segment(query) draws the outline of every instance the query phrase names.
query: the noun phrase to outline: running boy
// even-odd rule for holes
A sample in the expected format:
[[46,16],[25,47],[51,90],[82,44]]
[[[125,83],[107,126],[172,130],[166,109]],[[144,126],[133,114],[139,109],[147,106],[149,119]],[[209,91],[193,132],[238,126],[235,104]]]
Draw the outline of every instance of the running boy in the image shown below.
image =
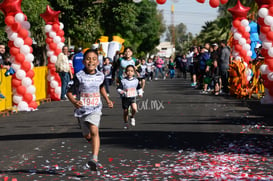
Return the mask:
[[[84,69],[75,74],[74,79],[69,83],[68,88],[67,97],[76,108],[75,111],[74,116],[79,118],[82,130],[82,134],[87,140],[91,140],[92,146],[92,157],[88,164],[92,171],[96,171],[98,164],[98,155],[100,146],[99,127],[101,115],[102,104],[100,95],[102,95],[107,103],[109,108],[113,108],[113,103],[109,99],[103,86],[104,79],[104,75],[96,69],[99,63],[98,58],[98,53],[94,50],[88,49],[84,54],[84,58],[83,63],[85,67]],[[77,92],[77,97],[76,100],[73,96],[73,92]]]
[[118,93],[121,95],[123,112],[124,125],[124,129],[128,129],[129,128],[128,119],[129,112],[128,110],[129,106],[131,106],[132,112],[130,119],[131,122],[130,122],[132,126],[135,126],[135,117],[134,119],[135,114],[137,111],[136,97],[138,94],[141,98],[143,94],[143,93],[140,85],[138,79],[137,79],[134,77],[135,73],[135,67],[132,65],[128,65],[125,70],[126,77],[125,78],[121,80],[121,82],[117,88]]

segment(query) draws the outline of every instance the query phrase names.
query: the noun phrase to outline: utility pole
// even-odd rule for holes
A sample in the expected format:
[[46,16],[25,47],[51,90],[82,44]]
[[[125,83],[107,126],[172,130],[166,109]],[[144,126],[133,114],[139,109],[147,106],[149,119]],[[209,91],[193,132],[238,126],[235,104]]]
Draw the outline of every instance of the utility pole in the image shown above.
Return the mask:
[[171,16],[172,30],[172,41],[171,41],[173,46],[172,53],[175,53],[173,51],[175,47],[175,33],[174,18],[174,6],[172,3],[171,10]]

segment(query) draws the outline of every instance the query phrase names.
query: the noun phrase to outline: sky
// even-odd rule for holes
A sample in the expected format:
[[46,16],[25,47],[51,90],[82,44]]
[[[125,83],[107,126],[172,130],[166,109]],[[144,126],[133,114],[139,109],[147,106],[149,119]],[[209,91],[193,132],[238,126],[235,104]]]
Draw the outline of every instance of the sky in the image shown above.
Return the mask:
[[184,23],[187,27],[187,32],[191,32],[193,35],[197,34],[201,31],[201,27],[205,24],[206,21],[210,21],[215,20],[218,14],[218,8],[212,8],[209,4],[209,0],[208,0],[203,4],[199,3],[195,0],[167,0],[165,4],[162,5],[158,4],[158,9],[160,10],[164,10],[163,14],[166,25],[170,25],[172,23],[171,16],[171,6],[173,3],[174,7],[174,24],[176,25],[182,23]]

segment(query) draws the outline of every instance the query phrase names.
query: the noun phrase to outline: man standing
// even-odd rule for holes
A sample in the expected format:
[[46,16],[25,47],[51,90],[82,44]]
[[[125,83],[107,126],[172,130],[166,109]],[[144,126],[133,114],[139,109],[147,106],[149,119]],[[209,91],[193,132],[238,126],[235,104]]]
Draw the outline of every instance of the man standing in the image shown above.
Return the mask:
[[66,88],[68,83],[73,77],[73,75],[71,71],[69,66],[68,55],[68,47],[66,46],[64,46],[62,50],[64,51],[58,55],[57,61],[55,65],[56,69],[56,71],[59,75],[61,79],[61,100],[66,100]]
[[230,61],[230,50],[225,40],[222,40],[221,43],[221,47],[222,47],[220,55],[220,62],[219,60],[220,66],[221,78],[223,89],[223,93],[227,93],[229,92],[228,83],[229,74],[228,73]]

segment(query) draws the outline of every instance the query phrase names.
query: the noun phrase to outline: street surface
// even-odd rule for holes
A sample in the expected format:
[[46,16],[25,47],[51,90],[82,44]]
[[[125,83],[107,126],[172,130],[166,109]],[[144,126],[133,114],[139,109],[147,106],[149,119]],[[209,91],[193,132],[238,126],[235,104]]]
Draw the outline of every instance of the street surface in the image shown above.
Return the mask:
[[144,97],[137,100],[139,111],[136,115],[136,126],[127,130],[123,129],[121,101],[113,85],[111,89],[111,98],[114,103],[114,108],[109,110],[104,103],[103,114],[100,128],[101,144],[99,159],[102,166],[98,172],[90,172],[85,165],[91,156],[90,146],[81,135],[81,131],[73,114],[73,107],[69,101],[51,102],[46,102],[40,105],[37,111],[31,112],[21,112],[0,118],[0,180],[81,180],[200,180],[231,179],[236,180],[273,180],[273,129],[272,125],[273,105],[262,105],[256,100],[241,100],[228,96],[201,95],[198,89],[190,88],[190,81],[178,78],[148,82],[145,89]]

